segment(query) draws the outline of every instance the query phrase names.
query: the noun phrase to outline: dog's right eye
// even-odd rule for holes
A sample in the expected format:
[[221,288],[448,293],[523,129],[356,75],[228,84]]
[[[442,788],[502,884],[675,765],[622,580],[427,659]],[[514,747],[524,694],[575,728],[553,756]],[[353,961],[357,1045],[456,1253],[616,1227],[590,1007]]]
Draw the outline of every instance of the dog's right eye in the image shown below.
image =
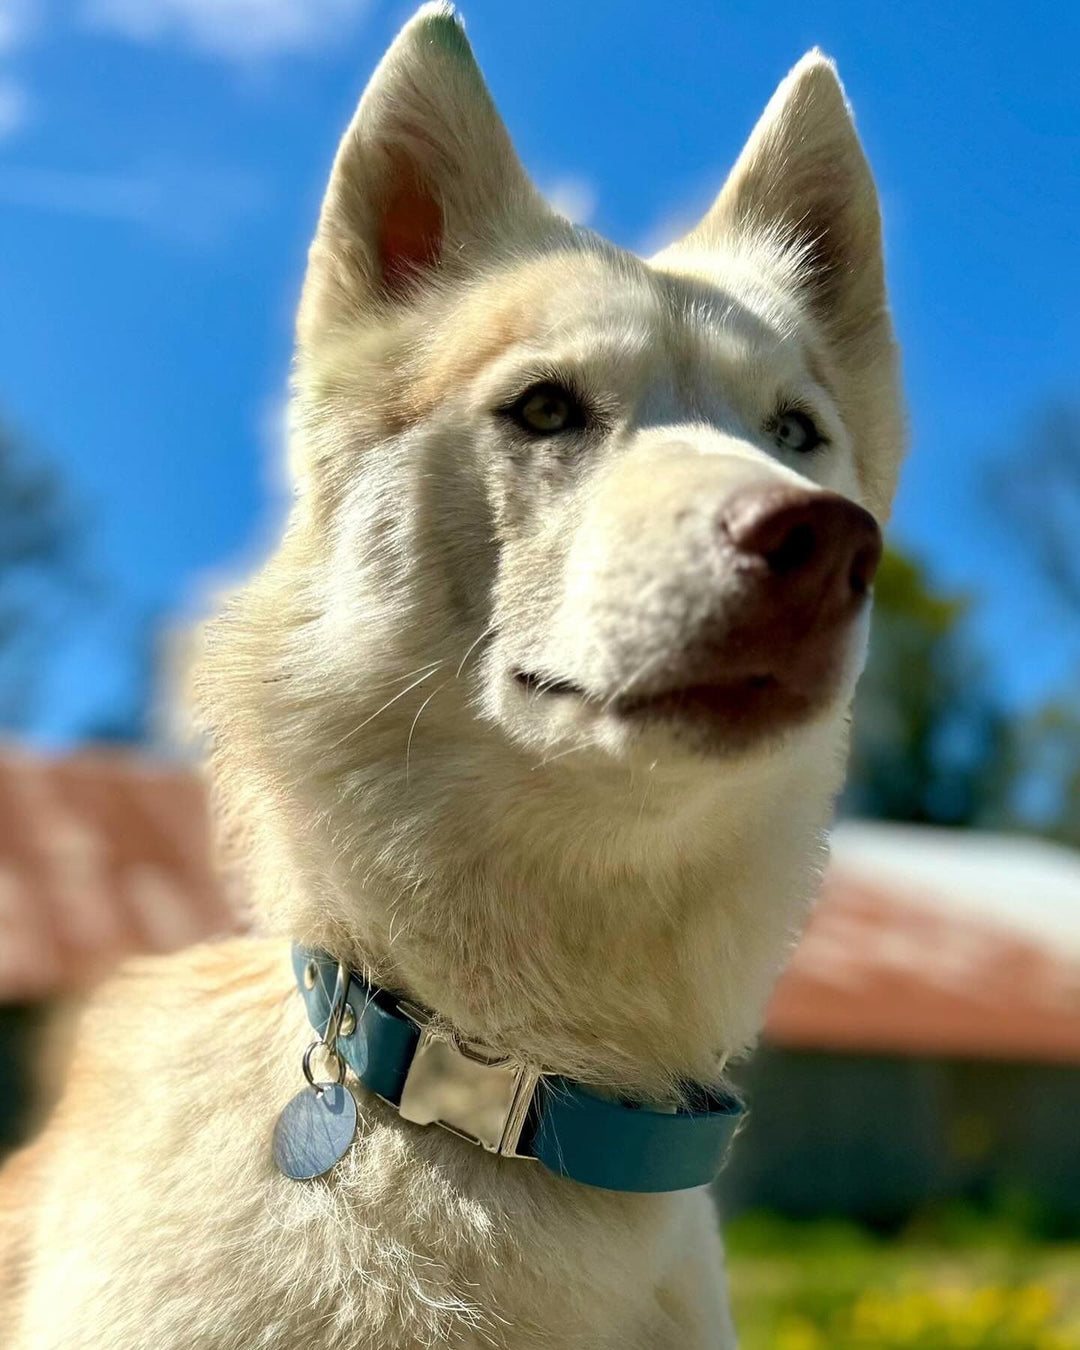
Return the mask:
[[554,382],[543,382],[528,389],[503,412],[520,427],[533,436],[551,436],[565,431],[584,429],[587,419],[581,403],[571,391]]

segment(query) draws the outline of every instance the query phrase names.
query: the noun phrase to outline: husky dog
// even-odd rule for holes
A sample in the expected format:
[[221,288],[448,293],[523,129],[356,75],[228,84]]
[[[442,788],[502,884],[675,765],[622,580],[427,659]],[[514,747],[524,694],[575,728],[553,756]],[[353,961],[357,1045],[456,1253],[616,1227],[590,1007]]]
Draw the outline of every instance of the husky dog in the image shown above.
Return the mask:
[[298,1182],[280,1174],[269,1153],[275,1118],[302,1083],[299,1060],[312,1034],[290,967],[290,940],[321,951],[501,1057],[581,1083],[606,1100],[677,1111],[690,1084],[717,1086],[726,1060],[752,1045],[767,995],[820,880],[832,803],[843,773],[851,697],[864,656],[871,586],[902,451],[903,425],[874,186],[832,63],[813,51],[781,83],[716,201],[689,234],[646,263],[555,214],[524,175],[452,10],[434,3],[409,21],[374,74],[334,163],[310,257],[298,322],[291,427],[292,513],[279,548],[208,629],[198,681],[227,856],[240,859],[265,933],[131,966],[93,998],[74,1041],[67,1084],[44,1132],[9,1164],[0,1187],[0,1327],[11,1350],[360,1350],[434,1346],[646,1350],[733,1346],[716,1220],[706,1187],[653,1194],[593,1187],[410,1120],[351,1078],[359,1119],[355,1140],[323,1178]]

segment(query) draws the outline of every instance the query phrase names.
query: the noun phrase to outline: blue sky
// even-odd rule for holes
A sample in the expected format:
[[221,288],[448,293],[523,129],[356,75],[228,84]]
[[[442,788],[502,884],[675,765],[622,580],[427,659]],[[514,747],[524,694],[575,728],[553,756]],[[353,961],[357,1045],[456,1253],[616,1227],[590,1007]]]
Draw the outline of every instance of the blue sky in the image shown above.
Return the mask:
[[[123,633],[141,614],[183,611],[202,578],[232,572],[264,537],[278,485],[274,464],[294,305],[306,246],[334,145],[370,70],[411,6],[359,0],[0,0],[0,409],[65,471],[88,520],[94,562],[117,596],[107,619],[69,621],[60,673],[45,700],[37,734],[54,741],[106,708],[132,674]],[[1028,416],[1043,400],[1080,394],[1078,222],[1080,215],[1080,7],[1071,4],[937,3],[647,3],[643,0],[465,0],[468,33],[523,159],[541,186],[617,242],[642,250],[664,241],[705,208],[779,78],[814,43],[836,56],[882,191],[895,312],[905,355],[914,447],[895,516],[894,536],[926,558],[939,578],[980,596],[976,631],[1004,696],[1023,703],[1062,689],[1080,666],[1080,632],[1051,601],[985,499],[986,467],[1021,439]]]

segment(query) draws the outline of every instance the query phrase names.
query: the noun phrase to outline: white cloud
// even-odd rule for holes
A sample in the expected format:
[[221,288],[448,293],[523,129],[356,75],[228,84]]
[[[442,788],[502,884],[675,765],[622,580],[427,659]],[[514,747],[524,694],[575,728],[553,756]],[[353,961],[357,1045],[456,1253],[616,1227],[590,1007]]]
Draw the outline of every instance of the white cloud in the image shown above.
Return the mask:
[[29,98],[24,88],[17,80],[0,73],[0,140],[9,136],[19,129],[27,119],[29,107]]
[[592,217],[597,205],[597,195],[594,186],[583,177],[567,176],[556,181],[546,190],[545,195],[553,209],[576,224],[586,225]]
[[196,247],[213,246],[259,209],[266,199],[263,183],[248,173],[219,169],[157,164],[125,172],[105,173],[8,168],[0,170],[0,203],[35,210],[90,217],[149,228],[175,241]]
[[32,20],[31,0],[0,0],[0,54],[7,55],[28,36]]
[[[26,122],[31,101],[22,83],[11,73],[10,68],[0,67],[0,140],[10,136]],[[0,58],[10,58],[12,54],[28,38],[33,21],[32,0],[0,0]]]
[[83,15],[88,25],[142,43],[177,41],[207,55],[243,62],[279,55],[286,52],[317,49],[340,38],[368,9],[368,0],[84,0]]
[[724,171],[719,171],[704,177],[695,189],[681,202],[658,217],[638,241],[634,251],[641,257],[649,258],[679,240],[700,221],[715,199],[717,193],[724,181]]
[[684,236],[700,219],[702,211],[676,210],[659,218],[653,226],[646,231],[635,246],[634,251],[640,257],[649,258],[660,252]]

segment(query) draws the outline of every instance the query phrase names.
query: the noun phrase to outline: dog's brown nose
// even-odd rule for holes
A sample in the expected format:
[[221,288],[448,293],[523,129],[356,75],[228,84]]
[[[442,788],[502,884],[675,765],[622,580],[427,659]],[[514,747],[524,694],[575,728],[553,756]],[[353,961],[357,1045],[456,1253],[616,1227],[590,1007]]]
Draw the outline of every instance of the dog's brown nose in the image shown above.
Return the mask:
[[696,632],[673,650],[669,663],[620,693],[615,707],[626,716],[702,718],[733,747],[793,726],[850,694],[860,649],[856,641],[856,624],[880,560],[883,542],[876,521],[866,510],[838,494],[795,484],[758,482],[733,491],[708,517],[722,544],[712,555],[716,585],[711,604]]
[[768,489],[745,489],[727,501],[721,511],[721,524],[736,552],[748,561],[764,562],[770,575],[779,579],[808,598],[812,595],[829,607],[845,607],[868,592],[881,557],[882,543],[879,527],[870,512],[839,494],[787,485]]

